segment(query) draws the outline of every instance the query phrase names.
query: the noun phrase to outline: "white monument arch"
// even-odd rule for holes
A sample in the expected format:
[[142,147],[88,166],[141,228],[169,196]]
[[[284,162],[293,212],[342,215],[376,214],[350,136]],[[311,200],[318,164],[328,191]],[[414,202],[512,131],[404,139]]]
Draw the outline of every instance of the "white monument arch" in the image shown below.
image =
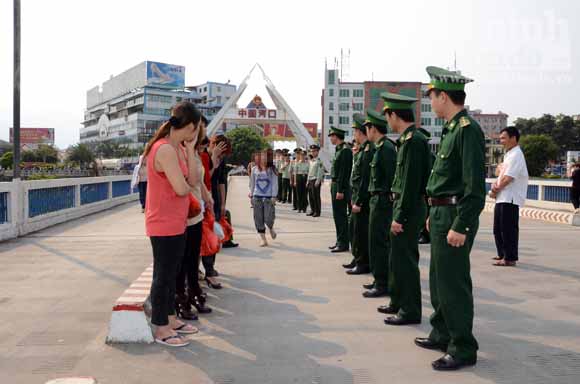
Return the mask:
[[[259,64],[255,64],[252,69],[242,82],[235,93],[225,104],[212,120],[207,129],[209,137],[218,131],[229,123],[236,124],[252,125],[257,124],[286,124],[291,130],[296,140],[298,147],[308,148],[311,144],[315,144],[315,141],[294,112],[275,87],[262,68]],[[274,109],[258,108],[239,108],[237,104],[247,87],[247,83],[253,72],[257,67],[260,71],[265,83],[265,87],[276,108]],[[320,157],[326,169],[330,171],[330,157],[326,151],[320,150]]]

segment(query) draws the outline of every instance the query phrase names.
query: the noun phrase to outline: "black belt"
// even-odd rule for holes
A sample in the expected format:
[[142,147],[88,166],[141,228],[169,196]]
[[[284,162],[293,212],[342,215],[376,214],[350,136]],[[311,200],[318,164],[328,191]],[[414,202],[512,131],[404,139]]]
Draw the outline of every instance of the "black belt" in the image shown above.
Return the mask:
[[458,204],[459,198],[458,196],[451,196],[449,197],[430,197],[428,198],[428,202],[429,206],[454,206]]

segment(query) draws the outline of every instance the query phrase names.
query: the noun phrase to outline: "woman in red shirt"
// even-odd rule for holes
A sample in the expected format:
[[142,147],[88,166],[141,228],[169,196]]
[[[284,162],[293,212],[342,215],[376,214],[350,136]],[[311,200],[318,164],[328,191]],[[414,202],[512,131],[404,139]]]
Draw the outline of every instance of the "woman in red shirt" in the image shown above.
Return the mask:
[[176,104],[172,111],[172,117],[162,125],[147,145],[143,155],[148,157],[147,165],[148,181],[146,201],[146,232],[152,244],[154,265],[151,293],[152,314],[151,321],[156,327],[154,335],[156,343],[174,347],[186,346],[189,342],[178,334],[196,334],[196,328],[177,319],[175,315],[174,301],[177,270],[184,253],[185,245],[185,233],[189,203],[189,197],[196,183],[201,182],[194,166],[195,146],[200,130],[201,114],[193,104],[186,102]]

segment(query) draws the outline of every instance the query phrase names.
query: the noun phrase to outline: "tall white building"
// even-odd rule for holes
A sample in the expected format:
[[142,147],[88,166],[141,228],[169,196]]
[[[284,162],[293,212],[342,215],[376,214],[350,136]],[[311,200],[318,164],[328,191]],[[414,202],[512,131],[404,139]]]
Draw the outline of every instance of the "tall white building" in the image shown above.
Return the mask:
[[365,113],[364,98],[364,83],[360,82],[340,82],[339,69],[327,69],[325,72],[325,87],[322,94],[322,106],[323,114],[321,143],[323,147],[328,149],[332,148],[328,134],[331,126],[347,131],[345,139],[349,141],[353,139],[352,124],[352,115],[355,113]]

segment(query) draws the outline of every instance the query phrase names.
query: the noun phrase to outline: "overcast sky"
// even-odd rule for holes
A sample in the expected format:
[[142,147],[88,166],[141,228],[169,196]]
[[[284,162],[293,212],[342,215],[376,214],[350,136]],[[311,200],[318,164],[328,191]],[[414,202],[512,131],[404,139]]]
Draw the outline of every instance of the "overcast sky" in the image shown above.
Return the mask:
[[[145,60],[185,65],[187,85],[213,81],[239,83],[257,61],[303,122],[321,122],[320,96],[324,83],[324,63],[340,56],[340,48],[351,49],[349,80],[428,81],[424,68],[429,65],[452,67],[456,51],[458,68],[477,81],[467,87],[469,105],[487,112],[505,111],[513,118],[539,116],[543,113],[580,114],[580,102],[577,97],[580,86],[580,2],[523,0],[509,1],[365,1],[244,1],[228,0],[212,1],[86,0],[22,0],[22,127],[56,127],[56,145],[63,148],[78,141],[80,123],[86,104],[86,90]],[[0,4],[0,113],[0,139],[8,140],[8,130],[12,123],[12,0],[2,0]],[[251,99],[254,89],[249,89],[243,100]],[[267,91],[256,89],[265,99]]]

